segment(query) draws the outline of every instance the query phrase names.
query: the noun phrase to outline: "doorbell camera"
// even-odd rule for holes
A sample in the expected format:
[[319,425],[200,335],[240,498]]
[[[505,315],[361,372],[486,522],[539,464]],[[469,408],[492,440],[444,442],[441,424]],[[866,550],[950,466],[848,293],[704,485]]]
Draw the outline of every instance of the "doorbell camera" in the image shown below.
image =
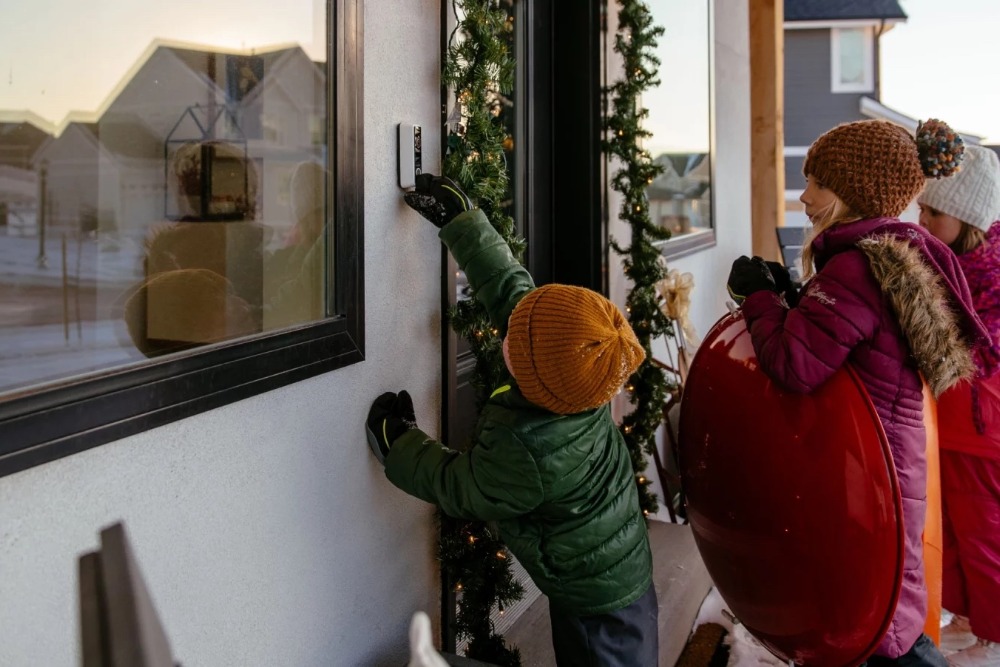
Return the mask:
[[399,187],[406,189],[415,187],[416,177],[422,173],[422,145],[421,126],[412,124],[400,123],[397,127],[398,173],[398,181]]

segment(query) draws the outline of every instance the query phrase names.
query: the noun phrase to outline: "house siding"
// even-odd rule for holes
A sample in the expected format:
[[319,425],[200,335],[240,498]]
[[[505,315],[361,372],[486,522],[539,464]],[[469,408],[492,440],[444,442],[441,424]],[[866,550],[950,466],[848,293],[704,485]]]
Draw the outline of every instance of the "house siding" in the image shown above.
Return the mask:
[[805,158],[802,156],[786,156],[784,160],[785,164],[785,190],[803,190],[806,185],[806,180],[802,170]]
[[[784,48],[785,54],[784,77],[785,118],[784,122],[785,146],[808,146],[825,131],[838,124],[864,118],[860,113],[860,98],[873,93],[835,93],[831,91],[831,38],[829,29],[797,29],[784,31]],[[786,159],[786,189],[796,189],[794,183],[802,181],[801,171],[802,157]]]
[[821,134],[838,123],[861,119],[860,109],[860,98],[872,93],[831,93],[831,59],[829,30],[786,30],[785,35],[785,118],[784,129],[786,146],[808,146]]

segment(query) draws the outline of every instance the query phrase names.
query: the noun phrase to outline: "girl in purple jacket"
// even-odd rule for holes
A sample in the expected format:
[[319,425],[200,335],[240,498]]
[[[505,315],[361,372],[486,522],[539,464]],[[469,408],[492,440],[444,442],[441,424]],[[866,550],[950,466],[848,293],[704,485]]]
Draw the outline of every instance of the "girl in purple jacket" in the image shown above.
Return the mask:
[[919,128],[916,141],[905,129],[885,121],[871,120],[842,124],[824,134],[810,147],[803,167],[808,184],[800,198],[814,229],[803,251],[805,284],[793,306],[785,294],[789,281],[786,272],[772,272],[761,258],[735,260],[727,286],[742,308],[761,369],[786,390],[802,393],[814,392],[847,362],[857,371],[881,420],[892,453],[902,495],[905,543],[902,587],[891,625],[867,665],[946,665],[944,658],[923,631],[927,609],[921,539],[926,509],[926,442],[923,415],[923,378],[936,396],[974,373],[973,351],[990,340],[974,309],[969,290],[954,253],[925,230],[896,218],[923,189],[927,177],[946,177],[955,171],[962,152],[961,139],[943,123],[931,120]]
[[1000,373],[987,378],[988,372],[1000,359],[1000,221],[1000,161],[994,151],[978,146],[967,146],[961,171],[954,178],[929,183],[919,198],[920,223],[955,252],[968,283],[977,312],[991,334],[992,346],[982,351],[978,361],[982,372],[971,382],[958,385],[939,396],[938,419],[941,459],[944,565],[942,582],[944,607],[957,615],[942,632],[941,651],[958,650],[947,658],[953,667],[1000,666]]

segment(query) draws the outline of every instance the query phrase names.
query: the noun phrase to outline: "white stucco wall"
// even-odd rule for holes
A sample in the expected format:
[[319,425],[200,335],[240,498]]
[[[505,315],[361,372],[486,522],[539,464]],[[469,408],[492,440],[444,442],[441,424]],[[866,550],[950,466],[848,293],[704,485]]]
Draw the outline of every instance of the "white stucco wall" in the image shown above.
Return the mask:
[[76,577],[76,555],[96,546],[99,527],[123,519],[178,658],[187,667],[405,664],[407,622],[416,608],[438,615],[436,533],[431,506],[403,495],[388,483],[364,442],[362,426],[370,401],[382,391],[408,388],[413,394],[420,424],[436,434],[440,404],[440,245],[433,228],[403,206],[395,181],[395,122],[416,122],[431,130],[424,144],[427,165],[438,162],[439,92],[439,2],[429,1],[365,0],[365,223],[366,361],[0,480],[0,665],[7,667],[71,667],[79,664]]

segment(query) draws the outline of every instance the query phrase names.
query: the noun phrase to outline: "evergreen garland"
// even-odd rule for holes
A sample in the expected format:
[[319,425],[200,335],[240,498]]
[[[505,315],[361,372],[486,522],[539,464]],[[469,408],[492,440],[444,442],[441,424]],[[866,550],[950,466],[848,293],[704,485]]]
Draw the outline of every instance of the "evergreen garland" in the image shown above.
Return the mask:
[[623,77],[607,89],[612,101],[612,112],[605,120],[605,153],[618,159],[620,167],[612,179],[612,188],[620,193],[623,199],[619,215],[631,228],[631,242],[627,248],[613,241],[611,247],[623,257],[624,273],[634,284],[626,299],[626,309],[630,323],[646,353],[646,359],[625,386],[636,408],[624,418],[620,427],[630,454],[643,512],[647,515],[657,511],[657,499],[644,475],[647,463],[646,456],[653,454],[656,433],[662,423],[662,407],[670,387],[663,371],[652,362],[651,342],[663,335],[674,335],[671,323],[661,310],[656,285],[667,273],[656,242],[670,238],[669,231],[652,223],[650,218],[646,189],[663,170],[642,147],[642,141],[652,135],[642,125],[649,112],[640,105],[643,92],[658,85],[657,71],[660,61],[654,54],[658,38],[665,30],[654,25],[651,13],[646,4],[637,0],[621,0],[614,49],[623,59]]
[[[510,199],[506,151],[512,148],[508,130],[502,116],[514,83],[514,61],[510,54],[513,31],[512,6],[500,0],[453,0],[457,24],[449,44],[442,82],[456,93],[458,115],[450,117],[443,173],[457,182],[474,199],[520,261],[526,242],[515,235],[514,221],[506,209]],[[520,666],[520,652],[496,633],[490,617],[494,607],[500,612],[523,596],[523,586],[512,577],[511,560],[502,541],[486,523],[454,519],[439,512],[440,530],[439,554],[443,573],[459,599],[455,625],[457,639],[468,639],[467,657],[503,666]],[[473,296],[453,307],[448,315],[453,329],[469,343],[476,362],[472,378],[479,410],[506,374],[498,330],[491,324],[484,306]]]

